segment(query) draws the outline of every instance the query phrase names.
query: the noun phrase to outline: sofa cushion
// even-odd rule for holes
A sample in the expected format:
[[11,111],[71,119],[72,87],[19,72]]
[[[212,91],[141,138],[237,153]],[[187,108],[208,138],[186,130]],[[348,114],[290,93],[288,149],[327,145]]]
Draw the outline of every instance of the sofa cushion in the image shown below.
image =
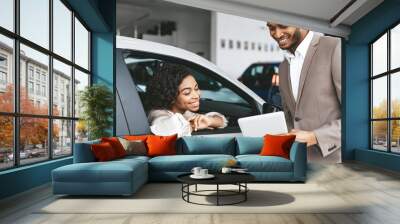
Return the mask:
[[172,171],[177,172],[191,172],[192,167],[202,167],[208,169],[213,172],[219,171],[227,162],[227,161],[231,159],[236,159],[230,155],[222,155],[210,154],[208,155],[186,155],[164,156],[154,157],[149,160],[149,170],[154,172],[155,171],[159,171],[168,172]]
[[149,162],[147,161],[151,158],[146,156],[131,155],[130,156],[126,156],[126,157],[115,160],[112,161],[115,162],[121,162],[132,163],[136,163],[133,161],[137,160],[135,161]]
[[148,136],[146,140],[148,151],[148,156],[152,157],[156,156],[171,155],[175,155],[176,153],[176,148],[177,134],[170,136],[160,136],[152,135]]
[[127,156],[130,155],[139,155],[143,156],[147,155],[147,151],[146,144],[144,141],[138,140],[127,140],[123,138],[118,137],[119,140],[125,151]]
[[[67,165],[53,170],[53,181],[64,182],[128,182],[132,181],[132,176],[134,172],[143,172],[144,170],[148,171],[143,167],[147,166],[146,162],[138,159],[131,159],[129,160],[117,160],[105,162],[79,163]],[[142,174],[147,176],[147,172]]]
[[293,170],[293,163],[289,160],[282,157],[275,156],[271,156],[249,155],[239,155],[235,157],[238,161],[241,168],[247,168],[249,172],[292,172]]
[[234,137],[227,137],[193,136],[187,136],[182,138],[178,141],[177,150],[177,154],[191,155],[212,154],[219,154],[234,155],[235,151],[235,144]]
[[126,156],[126,152],[123,146],[120,142],[118,138],[119,137],[104,137],[102,138],[101,139],[102,143],[104,142],[108,142],[112,147],[114,149],[115,155],[118,157],[116,158],[121,158]]
[[264,142],[263,147],[261,150],[260,155],[265,156],[278,156],[290,159],[290,149],[292,145],[296,138],[296,135],[272,135],[266,134],[264,137]]
[[137,140],[146,141],[146,140],[149,135],[127,135],[123,136],[124,139],[132,141]]
[[263,148],[263,137],[249,137],[239,136],[241,137],[236,137],[236,143],[237,141],[236,148],[236,155],[253,154],[259,154],[261,151],[262,146]]
[[93,144],[91,145],[91,149],[96,159],[96,161],[100,161],[100,162],[113,160],[119,158],[116,154],[116,153],[112,146],[109,142],[104,142],[97,144]]

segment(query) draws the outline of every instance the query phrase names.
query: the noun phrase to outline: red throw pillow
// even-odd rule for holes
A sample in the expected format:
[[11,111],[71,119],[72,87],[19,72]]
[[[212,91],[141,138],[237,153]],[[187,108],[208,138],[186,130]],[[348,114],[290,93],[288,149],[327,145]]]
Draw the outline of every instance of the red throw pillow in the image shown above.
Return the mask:
[[264,136],[264,142],[263,147],[260,153],[260,155],[265,156],[278,156],[283,157],[289,159],[290,157],[290,149],[292,145],[296,138],[296,135],[270,135],[268,134]]
[[91,145],[91,149],[97,161],[107,161],[112,160],[117,158],[117,157],[114,150],[112,146],[109,142],[104,142],[97,144],[93,144]]
[[176,153],[176,145],[177,135],[167,136],[163,136],[149,135],[146,141],[148,149],[148,156],[155,157],[153,156],[170,155],[175,155]]
[[126,155],[126,151],[123,147],[121,143],[119,141],[117,137],[103,137],[101,140],[101,142],[106,142],[110,143],[110,144],[114,150],[117,157],[118,158],[125,157]]
[[122,137],[125,139],[131,141],[135,141],[140,140],[145,142],[147,138],[150,135],[126,135]]

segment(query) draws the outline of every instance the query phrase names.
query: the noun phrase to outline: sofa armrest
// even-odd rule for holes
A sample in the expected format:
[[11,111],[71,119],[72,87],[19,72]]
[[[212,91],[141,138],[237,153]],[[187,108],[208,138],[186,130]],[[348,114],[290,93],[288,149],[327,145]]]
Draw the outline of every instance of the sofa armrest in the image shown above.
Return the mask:
[[294,142],[291,148],[290,153],[290,159],[293,163],[294,168],[293,173],[293,177],[295,181],[304,181],[306,180],[307,166],[307,150],[306,143],[296,142]]
[[96,160],[91,150],[91,145],[94,144],[100,143],[100,141],[99,140],[96,140],[87,142],[79,143],[75,143],[74,146],[73,159],[73,163],[78,163],[95,162]]

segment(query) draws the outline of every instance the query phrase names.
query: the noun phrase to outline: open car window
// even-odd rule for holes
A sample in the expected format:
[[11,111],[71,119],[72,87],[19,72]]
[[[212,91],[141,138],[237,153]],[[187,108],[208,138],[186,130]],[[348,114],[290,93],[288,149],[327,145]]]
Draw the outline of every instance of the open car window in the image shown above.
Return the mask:
[[[225,80],[217,74],[210,71],[205,68],[201,69],[196,65],[191,66],[189,63],[183,64],[192,74],[195,78],[201,91],[200,104],[200,108],[199,113],[218,112],[224,115],[228,120],[228,126],[223,129],[205,131],[205,130],[200,131],[196,134],[210,134],[219,133],[240,132],[237,121],[240,118],[255,115],[259,113],[251,100],[245,99],[247,95],[237,87],[232,88],[233,84]],[[149,108],[148,96],[146,97],[148,84],[156,72],[156,70],[163,62],[180,64],[175,61],[154,57],[142,57],[128,52],[123,56],[128,69],[135,84],[136,89],[141,99],[144,108],[147,115],[152,108]]]

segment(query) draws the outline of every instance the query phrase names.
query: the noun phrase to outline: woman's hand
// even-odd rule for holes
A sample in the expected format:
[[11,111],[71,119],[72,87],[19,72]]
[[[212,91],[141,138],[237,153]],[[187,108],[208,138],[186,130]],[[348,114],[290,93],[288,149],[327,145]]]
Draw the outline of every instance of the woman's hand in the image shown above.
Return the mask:
[[191,125],[192,129],[192,130],[196,131],[204,129],[211,128],[211,129],[213,128],[209,126],[212,124],[212,119],[209,117],[204,115],[198,114],[194,115],[189,121]]

